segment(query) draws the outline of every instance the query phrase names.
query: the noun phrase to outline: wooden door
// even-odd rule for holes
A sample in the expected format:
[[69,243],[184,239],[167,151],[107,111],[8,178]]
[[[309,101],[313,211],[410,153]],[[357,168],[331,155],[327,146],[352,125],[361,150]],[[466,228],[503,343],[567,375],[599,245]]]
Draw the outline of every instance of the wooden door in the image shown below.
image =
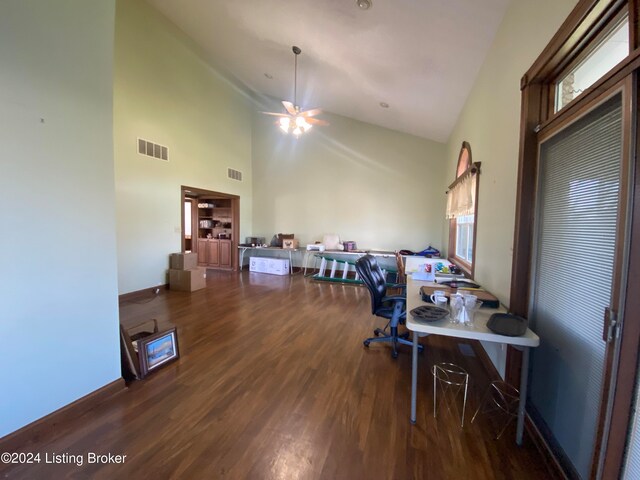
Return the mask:
[[220,267],[231,268],[231,240],[220,240],[219,257],[219,261]]
[[[530,403],[553,436],[575,474],[581,478],[588,478],[599,462],[603,420],[607,416],[613,359],[618,343],[615,324],[606,325],[603,337],[603,323],[614,317],[610,312],[618,312],[619,259],[624,229],[625,173],[624,103],[622,92],[617,94],[582,114],[573,122],[540,136],[537,203],[535,214],[536,232],[529,320],[542,340],[540,347],[533,351],[530,379]],[[571,265],[571,282],[558,281],[558,265]]]
[[197,250],[198,260],[198,264],[202,265],[206,265],[208,262],[208,243],[207,239],[198,239],[198,246]]
[[219,240],[213,239],[207,241],[207,255],[208,259],[207,264],[210,266],[219,266],[220,260],[219,261],[220,253],[220,247]]

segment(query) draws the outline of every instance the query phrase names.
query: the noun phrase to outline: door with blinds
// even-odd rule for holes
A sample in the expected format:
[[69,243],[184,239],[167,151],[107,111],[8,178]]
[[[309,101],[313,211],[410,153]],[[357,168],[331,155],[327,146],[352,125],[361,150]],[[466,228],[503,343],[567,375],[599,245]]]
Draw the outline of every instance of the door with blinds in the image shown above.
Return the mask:
[[582,479],[590,476],[594,451],[598,443],[603,393],[609,378],[608,344],[603,337],[603,324],[606,310],[614,305],[614,291],[620,215],[623,154],[623,119],[622,96],[620,92],[540,143],[532,287],[529,318],[534,329],[541,338],[541,346],[532,352],[530,379],[530,405],[551,433],[553,446],[561,451]]

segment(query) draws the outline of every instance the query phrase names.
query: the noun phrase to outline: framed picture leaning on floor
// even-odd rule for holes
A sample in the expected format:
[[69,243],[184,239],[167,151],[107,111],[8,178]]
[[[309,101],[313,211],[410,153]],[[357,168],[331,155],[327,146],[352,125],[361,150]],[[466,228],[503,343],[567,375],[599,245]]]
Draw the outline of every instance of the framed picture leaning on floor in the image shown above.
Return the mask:
[[179,358],[179,354],[177,334],[177,330],[174,326],[173,328],[142,338],[137,341],[139,362],[140,366],[140,376],[144,377],[158,368]]

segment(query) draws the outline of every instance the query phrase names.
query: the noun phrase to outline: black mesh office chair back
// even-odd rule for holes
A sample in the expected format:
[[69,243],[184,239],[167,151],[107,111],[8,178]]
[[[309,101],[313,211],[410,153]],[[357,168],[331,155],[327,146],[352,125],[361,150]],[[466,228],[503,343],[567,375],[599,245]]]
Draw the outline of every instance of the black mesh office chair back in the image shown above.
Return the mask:
[[355,265],[356,271],[370,293],[372,314],[389,320],[384,329],[374,329],[374,336],[363,341],[366,348],[373,342],[390,342],[392,346],[392,357],[396,358],[398,354],[397,349],[397,344],[413,345],[406,338],[408,334],[398,335],[398,325],[405,322],[406,314],[405,308],[406,300],[406,295],[387,295],[387,287],[385,275],[373,255],[365,255],[357,260]]
[[365,255],[358,260],[355,265],[356,271],[364,283],[371,293],[371,300],[372,314],[376,315],[377,310],[382,306],[382,300],[386,294],[386,281],[382,270],[373,256],[369,255]]

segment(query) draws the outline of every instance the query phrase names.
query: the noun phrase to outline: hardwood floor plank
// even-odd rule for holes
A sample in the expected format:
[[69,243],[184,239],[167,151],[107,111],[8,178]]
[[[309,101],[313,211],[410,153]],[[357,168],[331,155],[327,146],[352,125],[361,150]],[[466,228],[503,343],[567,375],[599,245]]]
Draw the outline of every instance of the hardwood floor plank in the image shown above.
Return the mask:
[[[126,454],[125,464],[70,464],[0,465],[2,478],[161,478],[288,479],[483,479],[528,479],[551,478],[542,459],[527,436],[521,449],[514,444],[515,423],[497,441],[493,439],[501,423],[481,416],[471,425],[470,420],[490,379],[477,358],[463,355],[457,345],[466,341],[430,336],[422,339],[426,352],[419,357],[420,368],[417,425],[409,423],[411,364],[410,348],[401,346],[398,360],[391,359],[389,345],[376,344],[367,349],[361,342],[384,322],[371,316],[369,293],[362,287],[317,283],[300,275],[280,277],[261,274],[209,271],[206,289],[191,293],[169,291],[148,302],[127,302],[120,307],[121,320],[128,326],[156,317],[162,327],[177,325],[181,359],[130,385],[128,391],[58,428],[54,436],[38,439],[25,449],[87,456],[88,452]],[[434,419],[431,365],[447,360],[468,370],[471,379],[464,430],[459,427],[459,412],[441,409]]]

